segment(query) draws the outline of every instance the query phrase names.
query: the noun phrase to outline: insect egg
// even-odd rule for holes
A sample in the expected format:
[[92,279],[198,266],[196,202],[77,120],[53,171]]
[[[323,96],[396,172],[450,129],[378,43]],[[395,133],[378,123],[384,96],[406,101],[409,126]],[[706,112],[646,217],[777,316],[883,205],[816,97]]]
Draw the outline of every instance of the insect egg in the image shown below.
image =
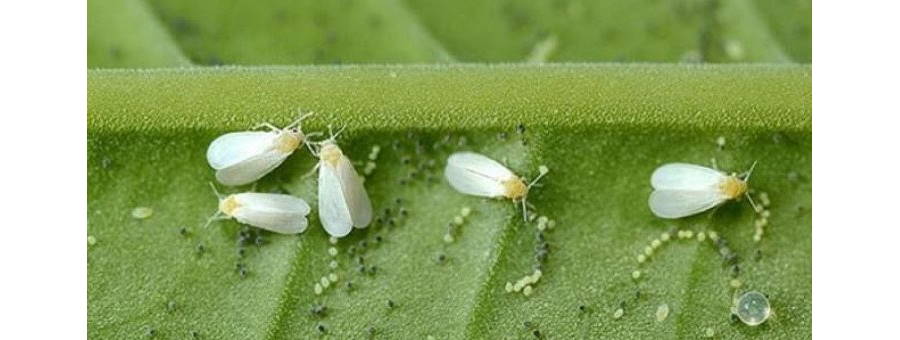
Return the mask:
[[131,214],[133,218],[138,219],[146,219],[153,215],[153,209],[148,207],[137,207],[132,210]]
[[668,316],[670,311],[668,304],[663,304],[659,305],[655,313],[656,319],[659,323],[660,322],[664,321]]

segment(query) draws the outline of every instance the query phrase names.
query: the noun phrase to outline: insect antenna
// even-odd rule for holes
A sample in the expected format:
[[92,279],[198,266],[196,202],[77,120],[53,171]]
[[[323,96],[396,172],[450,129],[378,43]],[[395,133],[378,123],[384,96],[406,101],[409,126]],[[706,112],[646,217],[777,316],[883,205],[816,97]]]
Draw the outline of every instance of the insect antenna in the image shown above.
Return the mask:
[[303,114],[301,109],[298,109],[298,113],[299,117],[294,121],[285,127],[285,129],[290,129],[296,126],[301,133],[302,131],[302,121],[307,118],[312,116],[316,114],[313,112],[309,112],[305,114]]
[[526,193],[522,200],[523,217],[526,223],[528,221],[527,212],[527,194],[531,187],[535,186],[549,171],[547,167],[543,165],[539,167],[539,175],[529,183],[526,187]]
[[540,166],[539,169],[539,175],[527,185],[527,189],[528,187],[529,189],[536,184],[537,184],[540,179],[546,175],[549,171],[549,169],[545,166]]
[[213,182],[208,182],[212,190],[216,197],[220,200],[224,198],[218,191],[216,187]]
[[344,130],[345,130],[346,126],[342,127],[336,134],[332,130],[332,125],[329,124],[328,127],[330,137],[326,139],[320,141],[314,142],[310,142],[311,144],[320,145],[331,142],[334,142]]
[[[206,228],[214,221],[222,219],[222,215],[221,217],[222,212],[217,208],[216,212],[208,218],[207,218],[206,222],[203,227]],[[218,191],[214,184],[212,182],[208,182],[213,191],[217,198],[219,200],[223,199],[223,197]]]
[[751,168],[747,171],[743,177],[745,182],[749,182],[750,177],[758,162],[759,161],[754,161],[754,162],[751,166]]

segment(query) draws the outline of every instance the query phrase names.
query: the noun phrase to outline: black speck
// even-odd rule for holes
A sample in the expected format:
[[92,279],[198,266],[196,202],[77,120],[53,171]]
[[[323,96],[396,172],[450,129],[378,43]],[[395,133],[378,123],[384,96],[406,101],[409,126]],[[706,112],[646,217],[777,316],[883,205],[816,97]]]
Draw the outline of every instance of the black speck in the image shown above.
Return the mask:
[[442,253],[437,255],[437,262],[440,264],[444,263],[446,260],[446,255]]
[[518,123],[516,127],[516,132],[520,134],[524,134],[526,130],[526,125],[525,127],[524,123]]
[[148,337],[155,337],[158,333],[156,329],[151,327],[147,330],[146,335]]
[[188,236],[189,234],[188,229],[185,227],[180,227],[179,232],[180,235],[184,236]]
[[737,254],[735,253],[730,253],[725,256],[724,260],[726,264],[730,264],[732,265],[736,264],[739,260],[739,258]]
[[189,333],[192,338],[194,339],[198,339],[200,336],[199,332],[195,331],[196,330],[191,330]]
[[387,303],[388,308],[394,308],[396,306],[394,302],[388,298]]
[[531,328],[532,327],[532,323],[529,321],[524,321],[523,324],[523,326],[527,328]]
[[195,251],[198,255],[202,255],[205,251],[206,250],[203,244],[201,243],[196,245]]
[[238,257],[242,258],[244,257],[246,252],[245,248],[238,248],[238,249],[237,253]]
[[[114,46],[109,49],[109,53],[112,58],[117,60],[120,59],[121,59],[122,55],[121,49],[117,47]],[[104,164],[104,167],[106,167],[106,164]]]
[[532,335],[533,333],[533,336],[537,338],[541,338],[542,336],[541,332],[538,330],[533,330]]
[[364,263],[364,258],[362,256],[358,256],[357,259],[357,263],[361,265],[365,264]]
[[351,281],[347,281],[345,284],[345,289],[349,291],[353,290],[354,287]]
[[372,275],[376,274],[377,270],[378,270],[377,266],[372,265],[374,266],[369,267],[368,272]]
[[587,307],[584,305],[579,305],[578,309],[582,312],[586,312],[587,311]]
[[403,201],[402,198],[396,198],[395,201],[396,204],[398,205],[402,204]]
[[376,236],[374,240],[375,240],[376,243],[381,243],[383,240],[382,236],[378,235],[379,236]]
[[737,316],[738,315],[732,314],[731,315],[731,322],[734,323],[738,322],[739,320]]
[[195,28],[193,24],[184,17],[176,17],[170,23],[174,31],[178,34],[191,34],[195,33]]
[[735,264],[730,267],[730,274],[732,278],[736,278],[739,276],[740,272],[740,266],[739,266]]
[[327,330],[326,329],[324,325],[320,324],[319,323],[316,327],[319,332],[322,333],[326,333]]
[[211,66],[216,66],[223,65],[224,63],[219,57],[215,55],[212,55],[208,57],[207,64]]
[[310,313],[315,316],[320,317],[324,316],[327,312],[327,307],[324,305],[316,304],[310,309]]

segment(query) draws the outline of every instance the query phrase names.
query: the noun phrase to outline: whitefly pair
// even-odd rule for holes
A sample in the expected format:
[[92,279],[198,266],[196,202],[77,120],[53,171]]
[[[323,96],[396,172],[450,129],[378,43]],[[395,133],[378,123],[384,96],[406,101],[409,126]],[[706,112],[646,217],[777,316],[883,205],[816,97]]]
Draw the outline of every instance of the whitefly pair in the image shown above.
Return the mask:
[[[372,220],[372,207],[360,177],[354,169],[350,161],[336,144],[336,135],[332,134],[328,139],[320,142],[309,142],[300,125],[306,114],[283,129],[278,128],[266,123],[259,126],[269,127],[269,131],[249,131],[229,133],[219,137],[211,143],[207,152],[207,159],[211,167],[216,170],[216,178],[220,183],[231,186],[243,185],[255,182],[276,168],[297,149],[304,145],[320,160],[315,167],[319,171],[318,192],[319,217],[324,228],[333,237],[344,237],[354,228],[365,228]],[[219,199],[219,210],[208,220],[234,218],[240,222],[282,234],[302,233],[308,226],[309,205],[302,199],[291,195],[267,193],[244,192],[225,196],[216,193]]]

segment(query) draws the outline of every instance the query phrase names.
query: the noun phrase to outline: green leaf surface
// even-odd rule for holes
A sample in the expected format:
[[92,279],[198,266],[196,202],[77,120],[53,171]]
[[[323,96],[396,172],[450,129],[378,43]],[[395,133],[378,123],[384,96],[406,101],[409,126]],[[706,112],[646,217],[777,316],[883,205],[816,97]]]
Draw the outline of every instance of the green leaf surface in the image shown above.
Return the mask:
[[151,9],[141,0],[88,0],[88,67],[161,67],[190,65],[190,62],[166,30],[158,21]]
[[553,0],[467,0],[445,1],[411,0],[351,0],[329,1],[299,0],[202,0],[194,1],[165,0],[90,0],[89,5],[89,66],[97,67],[180,65],[151,63],[147,60],[167,61],[173,59],[135,53],[143,48],[149,51],[171,51],[179,49],[194,63],[204,65],[234,64],[238,65],[384,63],[525,62],[649,61],[654,62],[809,62],[811,58],[811,9],[809,1],[695,0]]
[[[797,339],[811,337],[811,73],[809,66],[771,65],[702,66],[566,64],[547,66],[506,65],[207,68],[144,70],[94,70],[88,72],[88,234],[95,242],[88,250],[88,335],[93,338],[187,338],[195,331],[201,338],[306,338],[320,336],[331,338],[527,338],[537,331],[545,338],[698,338],[711,329],[717,338]],[[303,177],[316,161],[301,149],[254,187],[219,188],[220,192],[287,192],[306,199],[314,207],[308,231],[299,235],[278,235],[247,228],[246,246],[239,243],[242,226],[232,220],[201,227],[218,205],[207,183],[215,178],[205,159],[206,146],[217,136],[268,121],[280,126],[294,119],[298,108],[319,113],[303,123],[306,132],[326,130],[327,125],[346,127],[338,142],[362,173],[374,145],[382,149],[365,184],[381,220],[364,230],[356,230],[336,244],[336,257],[315,212],[316,177]],[[756,196],[765,191],[771,199],[769,223],[760,242],[753,242],[755,213],[746,201],[731,202],[712,212],[677,221],[654,218],[647,206],[650,173],[661,164],[674,161],[709,165],[713,159],[722,170],[741,172],[759,161],[750,183]],[[442,178],[446,156],[458,150],[473,150],[503,161],[518,174],[533,179],[540,164],[551,171],[528,196],[536,214],[550,217],[557,225],[543,234],[550,249],[532,296],[505,292],[505,285],[532,272],[538,240],[535,222],[525,223],[517,206],[507,201],[464,196],[451,189]],[[767,293],[776,315],[758,328],[730,320],[732,270],[710,240],[675,239],[661,246],[645,264],[634,260],[649,243],[672,228],[717,233],[738,256],[740,289]],[[449,225],[465,206],[473,210],[448,244],[444,239]],[[332,272],[339,280],[317,296],[313,285]],[[154,214],[141,220],[131,215],[135,207],[151,207]],[[656,321],[656,309],[666,303],[671,311],[664,321]],[[318,304],[328,307],[323,316],[309,312]],[[624,315],[616,320],[612,314],[622,304]],[[635,269],[644,273],[636,282],[631,276]]]

